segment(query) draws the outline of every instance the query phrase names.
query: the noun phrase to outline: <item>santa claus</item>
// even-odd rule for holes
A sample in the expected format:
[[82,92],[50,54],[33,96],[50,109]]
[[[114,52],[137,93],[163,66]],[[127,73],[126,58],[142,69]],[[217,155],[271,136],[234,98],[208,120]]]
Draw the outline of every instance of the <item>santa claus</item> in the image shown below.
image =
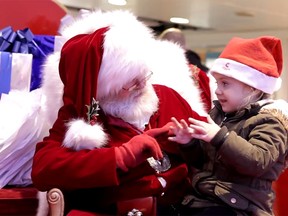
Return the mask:
[[[165,41],[157,41],[149,28],[142,23],[133,15],[126,11],[98,12],[90,14],[76,21],[64,31],[63,35],[69,39],[64,45],[60,53],[55,53],[48,57],[44,70],[44,82],[42,87],[46,98],[46,104],[47,122],[55,122],[50,130],[49,135],[37,144],[33,162],[32,173],[33,184],[41,191],[46,191],[55,187],[60,188],[64,192],[65,200],[65,212],[72,214],[75,209],[85,211],[116,215],[117,210],[117,203],[120,201],[149,196],[157,197],[158,213],[181,200],[184,194],[190,190],[190,184],[187,166],[182,159],[176,143],[170,142],[167,138],[170,132],[171,117],[186,120],[190,117],[203,120],[206,113],[200,96],[200,92],[190,75],[189,67],[185,58],[184,52],[178,45]],[[164,154],[168,157],[164,159],[168,164],[165,169],[153,159],[162,159]],[[58,62],[60,79],[57,78],[58,70]]]

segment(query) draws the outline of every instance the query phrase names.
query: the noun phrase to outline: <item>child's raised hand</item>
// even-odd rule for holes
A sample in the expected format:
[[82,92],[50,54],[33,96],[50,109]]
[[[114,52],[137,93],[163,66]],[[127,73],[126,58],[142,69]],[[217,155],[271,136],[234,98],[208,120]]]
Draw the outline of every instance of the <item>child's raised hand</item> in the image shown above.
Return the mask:
[[168,138],[169,141],[177,142],[181,144],[185,144],[189,143],[192,138],[193,129],[189,127],[185,120],[183,119],[179,122],[176,118],[172,117],[171,120],[175,125],[176,126],[170,126],[171,131],[172,131],[175,136],[171,137]]
[[208,114],[207,119],[208,122],[201,121],[191,118],[189,118],[189,122],[191,123],[189,126],[193,131],[192,137],[198,139],[204,140],[205,142],[209,142],[213,139],[220,129],[220,127],[213,121],[209,115]]

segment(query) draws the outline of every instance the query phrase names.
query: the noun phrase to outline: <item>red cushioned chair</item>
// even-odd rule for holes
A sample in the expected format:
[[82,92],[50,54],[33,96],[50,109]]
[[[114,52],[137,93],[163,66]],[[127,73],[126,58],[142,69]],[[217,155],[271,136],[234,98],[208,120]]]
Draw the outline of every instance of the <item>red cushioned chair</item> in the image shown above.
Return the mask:
[[35,216],[37,212],[38,202],[37,194],[38,190],[33,187],[14,187],[11,186],[0,189],[0,215],[4,215],[6,216],[11,215],[20,216],[18,215],[25,216]]
[[288,195],[288,184],[287,186],[288,180],[288,169],[286,169],[280,176],[277,180],[278,181],[273,182],[273,187],[275,191],[276,195],[276,197],[274,205],[274,212],[275,216],[283,216],[288,214],[288,203],[287,199]]
[[[123,201],[117,203],[118,211],[118,216],[125,216],[129,213],[127,212],[133,211],[133,209],[137,210],[143,213],[143,215],[156,216],[156,198],[154,197],[147,197],[143,198],[135,199],[131,200]],[[63,194],[59,189],[55,188],[50,190],[47,194],[47,198],[49,206],[49,211],[51,216],[63,216],[64,214],[64,204],[65,206]],[[89,212],[85,212],[76,210],[72,210],[68,215],[68,216],[72,215],[83,216],[105,216],[102,214],[93,213]]]

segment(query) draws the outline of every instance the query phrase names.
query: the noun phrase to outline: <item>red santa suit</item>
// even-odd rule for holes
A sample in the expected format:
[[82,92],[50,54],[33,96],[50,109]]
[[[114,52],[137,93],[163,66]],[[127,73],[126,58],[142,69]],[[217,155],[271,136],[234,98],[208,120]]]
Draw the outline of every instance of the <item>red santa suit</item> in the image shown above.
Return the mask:
[[[151,64],[147,60],[152,47],[155,43],[152,33],[141,23],[128,13],[117,17],[123,12],[115,12],[116,21],[112,24],[97,29],[93,32],[88,34],[79,34],[67,41],[62,49],[59,67],[60,76],[63,83],[63,105],[60,109],[56,120],[47,137],[41,142],[37,144],[32,169],[32,179],[35,186],[41,191],[46,191],[55,187],[59,188],[64,192],[66,212],[76,209],[101,213],[116,214],[116,205],[118,201],[150,196],[158,197],[158,204],[163,206],[172,204],[180,201],[184,194],[190,191],[188,173],[188,169],[181,157],[176,143],[167,141],[169,127],[165,125],[170,122],[171,117],[188,120],[189,116],[201,120],[205,119],[191,109],[191,105],[176,91],[167,86],[154,84],[153,91],[157,99],[156,109],[148,116],[147,121],[143,120],[143,128],[124,120],[119,116],[111,116],[108,110],[102,109],[102,103],[105,99],[118,93],[124,85],[134,80],[140,74],[147,74],[151,69]],[[145,133],[152,135],[155,128],[159,128],[163,132],[158,136],[154,136],[160,146],[168,155],[171,162],[171,167],[167,172],[157,173],[146,161],[126,172],[117,167],[117,158],[116,149],[136,136]],[[87,106],[91,104],[93,98],[99,101],[100,109],[97,117],[96,124],[91,125],[87,118]],[[164,185],[158,180],[161,176],[165,181]],[[124,17],[125,22],[118,17]]]

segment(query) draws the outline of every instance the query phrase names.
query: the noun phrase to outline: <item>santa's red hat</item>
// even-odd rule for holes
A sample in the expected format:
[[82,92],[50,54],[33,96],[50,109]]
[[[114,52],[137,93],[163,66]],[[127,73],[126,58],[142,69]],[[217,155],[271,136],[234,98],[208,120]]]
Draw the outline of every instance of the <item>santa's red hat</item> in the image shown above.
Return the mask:
[[210,70],[211,74],[218,73],[238,80],[250,86],[269,94],[271,94],[279,89],[281,85],[281,80],[280,76],[282,72],[282,65],[283,63],[281,42],[278,38],[270,36],[263,36],[252,39],[245,39],[236,37],[230,40],[219,57],[214,63]]
[[[74,107],[78,118],[70,121],[68,127],[63,143],[64,146],[73,148],[77,150],[85,148],[88,149],[100,147],[106,144],[108,138],[100,124],[91,125],[87,118],[87,106],[90,106],[93,99],[100,100],[108,96],[117,94],[125,84],[129,83],[140,75],[146,76],[150,71],[147,61],[147,56],[150,55],[152,42],[154,42],[154,36],[151,30],[139,21],[131,13],[122,11],[117,11],[112,14],[114,18],[108,19],[107,13],[102,17],[107,25],[100,27],[91,33],[81,34],[74,36],[65,43],[61,51],[61,56],[59,64],[59,69],[60,77],[64,85],[63,101],[65,106],[69,106]],[[106,21],[111,19],[111,23]]]

